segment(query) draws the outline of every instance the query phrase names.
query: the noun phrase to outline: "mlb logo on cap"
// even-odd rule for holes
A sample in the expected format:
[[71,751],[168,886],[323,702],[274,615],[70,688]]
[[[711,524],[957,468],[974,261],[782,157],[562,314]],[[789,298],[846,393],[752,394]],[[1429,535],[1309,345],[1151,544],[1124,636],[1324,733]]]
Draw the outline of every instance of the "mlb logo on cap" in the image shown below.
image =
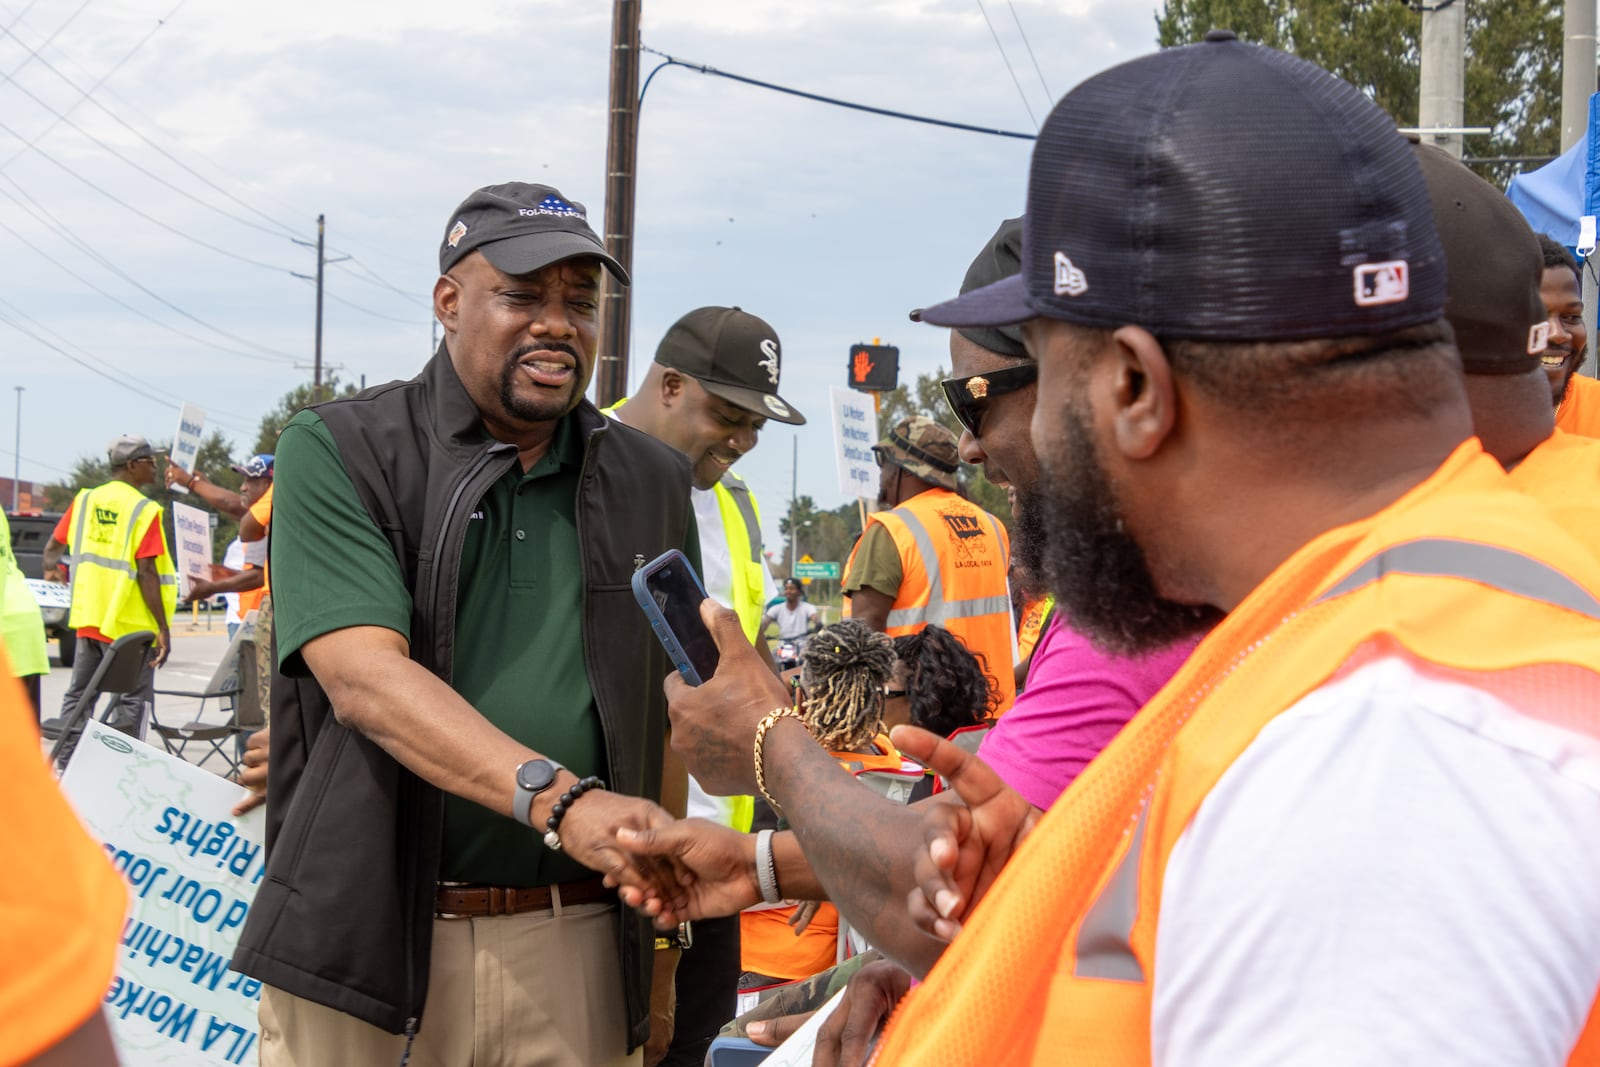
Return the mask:
[[1409,297],[1409,275],[1407,262],[1402,260],[1358,265],[1354,271],[1355,290],[1354,294],[1355,304],[1362,306],[1369,306],[1402,302]]

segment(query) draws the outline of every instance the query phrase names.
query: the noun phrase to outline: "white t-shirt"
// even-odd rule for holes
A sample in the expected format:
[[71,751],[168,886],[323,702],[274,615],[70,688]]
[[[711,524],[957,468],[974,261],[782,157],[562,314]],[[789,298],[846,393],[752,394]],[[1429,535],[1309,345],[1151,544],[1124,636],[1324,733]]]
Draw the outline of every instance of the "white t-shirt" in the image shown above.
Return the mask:
[[[222,565],[235,571],[242,570],[246,561],[245,557],[246,551],[244,543],[236,537],[227,546],[222,561]],[[242,617],[239,608],[239,594],[230,592],[223,594],[227,607],[225,620],[230,623],[242,623]]]
[[1390,1064],[1564,1065],[1600,986],[1600,743],[1516,713],[1503,699],[1408,658],[1387,655],[1332,681],[1272,720],[1210,792],[1169,856],[1156,943],[1152,1037],[1155,1064],[1189,1067]]
[[779,629],[778,636],[780,640],[798,640],[803,648],[804,640],[812,621],[818,615],[818,608],[806,601],[801,599],[794,609],[790,609],[786,601],[773,606],[764,616],[763,625],[769,620],[777,622]]

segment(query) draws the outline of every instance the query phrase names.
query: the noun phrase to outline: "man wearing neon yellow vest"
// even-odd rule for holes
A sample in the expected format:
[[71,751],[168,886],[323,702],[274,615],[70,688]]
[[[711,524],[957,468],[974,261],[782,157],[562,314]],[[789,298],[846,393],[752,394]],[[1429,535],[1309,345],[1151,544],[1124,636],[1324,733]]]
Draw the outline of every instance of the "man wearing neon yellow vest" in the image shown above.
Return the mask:
[[[802,426],[806,418],[778,395],[781,350],[776,331],[765,321],[736,307],[703,307],[687,313],[667,331],[638,391],[608,411],[620,420],[688,454],[692,464],[692,500],[700,533],[703,577],[709,596],[737,612],[747,639],[765,649],[759,634],[766,604],[777,592],[764,560],[757,506],[752,492],[730,466],[755,446],[767,419]],[[699,1065],[719,1027],[734,1014],[740,955],[738,915],[695,923],[692,948],[682,957],[677,970],[675,1035],[664,1066]],[[745,832],[750,829],[754,802],[749,796],[712,797],[690,778],[687,812]]]
[[43,555],[46,580],[61,581],[58,565],[70,550],[72,596],[69,626],[78,632],[73,673],[61,707],[64,716],[79,699],[112,642],[128,634],[147,629],[157,635],[137,687],[118,697],[110,725],[124,733],[143,736],[146,710],[153,701],[153,671],[167,660],[170,649],[169,621],[176,609],[176,573],[161,523],[163,508],[140,491],[157,479],[157,463],[150,443],[141,436],[123,435],[106,447],[111,476],[104,485],[79,491],[71,507],[58,524]]

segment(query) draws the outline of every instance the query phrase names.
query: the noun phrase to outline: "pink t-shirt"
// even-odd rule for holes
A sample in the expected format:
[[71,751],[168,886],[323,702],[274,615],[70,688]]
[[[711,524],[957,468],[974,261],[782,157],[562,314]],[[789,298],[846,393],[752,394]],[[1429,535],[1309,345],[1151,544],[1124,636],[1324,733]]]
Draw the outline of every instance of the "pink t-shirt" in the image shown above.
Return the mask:
[[1039,640],[1030,667],[1025,690],[985,736],[978,754],[1011,786],[1037,807],[1045,810],[1150,698],[1165,685],[1197,645],[1201,637],[1188,638],[1168,648],[1139,657],[1118,657],[1097,650],[1087,638],[1067,626],[1058,611]]

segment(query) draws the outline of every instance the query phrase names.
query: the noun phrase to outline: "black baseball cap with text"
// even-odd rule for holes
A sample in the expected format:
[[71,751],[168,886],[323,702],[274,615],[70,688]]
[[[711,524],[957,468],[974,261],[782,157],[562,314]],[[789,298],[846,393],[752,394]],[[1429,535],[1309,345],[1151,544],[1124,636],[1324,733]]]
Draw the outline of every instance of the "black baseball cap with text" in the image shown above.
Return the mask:
[[1390,117],[1360,91],[1311,63],[1213,30],[1197,45],[1173,48],[1114,67],[1084,82],[1063,97],[1042,127],[1031,159],[1020,274],[922,311],[923,321],[949,327],[999,327],[1041,316],[1101,329],[1136,324],[1163,338],[1226,341],[1282,341],[1373,335],[1437,320],[1445,303],[1445,264],[1425,186],[1411,148]]
[[807,419],[778,395],[781,366],[781,346],[775,331],[766,321],[737,307],[701,307],[681,317],[664,335],[655,355],[655,362],[696,379],[708,392],[760,416],[793,425],[804,425]]
[[439,262],[441,274],[448,271],[474,250],[483,254],[495,267],[511,275],[528,274],[571,257],[586,256],[595,258],[624,285],[630,280],[620,264],[611,256],[587,222],[585,205],[567,198],[552,186],[512,182],[477,189],[452,214],[440,247]]

